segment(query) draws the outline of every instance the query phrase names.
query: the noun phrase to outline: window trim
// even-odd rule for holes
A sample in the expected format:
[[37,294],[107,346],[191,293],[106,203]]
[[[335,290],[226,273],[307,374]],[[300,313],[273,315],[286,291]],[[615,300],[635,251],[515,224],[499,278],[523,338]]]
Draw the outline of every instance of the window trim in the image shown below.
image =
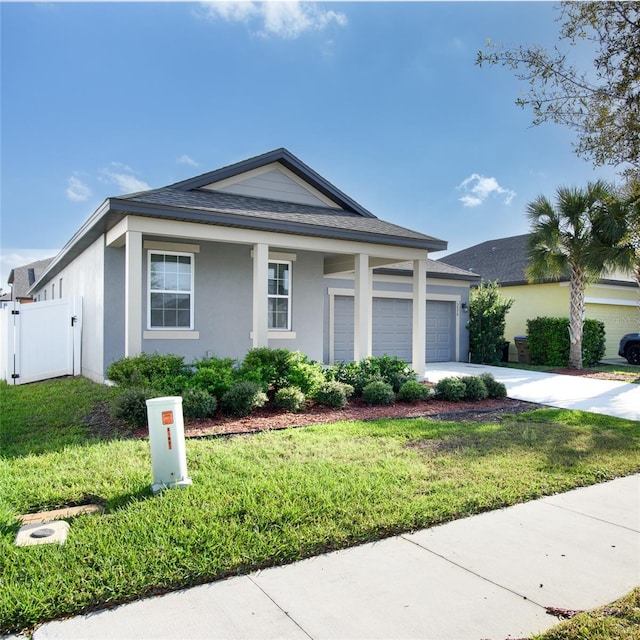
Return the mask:
[[[267,293],[268,301],[272,299],[286,299],[288,303],[287,308],[287,326],[282,328],[268,326],[268,332],[292,332],[292,261],[290,260],[268,259],[268,269],[270,269],[271,265],[280,264],[286,264],[289,277],[288,288],[288,292],[286,295],[278,294],[271,294]],[[271,316],[269,312],[267,322],[271,321]]]
[[[159,331],[182,332],[194,330],[194,303],[195,293],[194,289],[195,279],[195,253],[155,249],[149,249],[147,252],[147,281],[146,285],[147,293],[147,331],[154,332]],[[190,258],[190,288],[188,292],[183,290],[154,289],[152,293],[168,293],[183,294],[188,293],[190,298],[190,322],[189,326],[178,326],[174,327],[158,326],[152,326],[151,321],[151,296],[152,292],[151,281],[151,273],[152,255],[186,257]]]

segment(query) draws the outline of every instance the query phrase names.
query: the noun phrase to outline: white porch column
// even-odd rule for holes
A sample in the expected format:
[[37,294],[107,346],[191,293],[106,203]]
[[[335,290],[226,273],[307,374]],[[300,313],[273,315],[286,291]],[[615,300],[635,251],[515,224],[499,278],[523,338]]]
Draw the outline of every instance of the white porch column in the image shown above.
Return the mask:
[[354,323],[354,360],[357,361],[370,356],[372,352],[371,325],[370,321],[372,304],[371,285],[371,274],[369,268],[369,257],[365,254],[356,254],[355,260]]
[[419,379],[423,376],[425,368],[426,354],[426,260],[413,260],[413,315],[412,348],[412,368],[418,373]]
[[142,280],[142,264],[143,260],[142,241],[142,233],[137,231],[126,231],[125,236],[125,356],[132,356],[139,355],[142,350]]
[[252,343],[254,348],[268,346],[268,266],[269,248],[268,244],[260,243],[255,243],[253,249],[253,288]]

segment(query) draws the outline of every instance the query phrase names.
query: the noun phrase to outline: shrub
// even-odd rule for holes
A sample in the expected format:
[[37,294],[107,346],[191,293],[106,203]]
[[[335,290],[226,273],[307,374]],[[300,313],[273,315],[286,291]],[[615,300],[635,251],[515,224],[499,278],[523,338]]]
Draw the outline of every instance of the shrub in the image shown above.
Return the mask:
[[367,384],[363,389],[362,396],[368,405],[387,405],[395,403],[395,394],[392,385],[381,380],[376,380]]
[[353,387],[350,385],[336,381],[328,381],[316,392],[315,400],[321,404],[329,406],[333,408],[343,408],[347,403],[347,398],[354,393]]
[[479,376],[483,381],[487,390],[489,398],[503,398],[507,396],[507,391],[506,386],[502,383],[497,381],[492,374],[488,373],[484,373]]
[[435,394],[437,398],[450,401],[458,401],[464,398],[466,391],[466,385],[459,377],[446,377],[437,382],[435,386]]
[[390,384],[395,392],[400,389],[403,383],[409,380],[415,380],[417,376],[416,372],[410,369],[405,361],[393,356],[385,355],[381,357],[372,357],[366,358],[357,363],[339,363],[328,370],[327,377],[331,380],[336,380],[351,385],[357,396],[362,395],[364,387],[375,381],[381,381]]
[[154,380],[171,377],[176,377],[184,373],[185,368],[182,356],[167,354],[149,354],[143,353],[136,356],[126,357],[111,363],[106,370],[107,378],[123,387],[141,387],[153,385]]
[[430,390],[424,385],[415,380],[408,380],[400,388],[398,392],[398,400],[404,402],[410,402],[427,399]]
[[234,381],[236,361],[231,358],[224,358],[210,357],[194,363],[196,369],[192,379],[192,386],[204,390],[219,399],[230,389]]
[[183,415],[185,419],[204,419],[213,416],[217,407],[217,402],[216,397],[201,389],[196,388],[192,388],[186,390],[183,394]]
[[461,380],[465,386],[465,390],[464,399],[471,400],[482,400],[488,398],[488,391],[484,382],[479,376],[465,376],[461,378]]
[[471,363],[498,364],[501,360],[503,350],[506,315],[513,303],[513,299],[507,299],[502,296],[497,282],[481,282],[479,286],[471,291],[468,327],[470,343]]
[[[532,364],[560,367],[568,366],[570,345],[569,328],[569,318],[538,317],[527,321],[528,343]],[[584,322],[582,348],[583,362],[585,366],[594,366],[605,354],[605,327],[601,321],[586,318]]]
[[288,385],[287,378],[294,353],[286,349],[274,349],[267,347],[253,348],[247,353],[238,372],[239,380],[256,381],[264,392],[271,390],[276,391],[280,388]]
[[308,360],[306,356],[296,351],[292,357],[287,378],[288,386],[300,389],[305,396],[314,397],[317,391],[322,387],[326,380],[324,373],[324,369],[322,365]]
[[222,396],[221,403],[226,414],[238,417],[242,417],[246,416],[255,408],[263,406],[267,400],[266,394],[262,391],[261,387],[258,383],[251,380],[243,380],[234,383],[228,391]]
[[148,388],[132,387],[125,390],[116,399],[113,406],[113,416],[136,428],[142,428],[147,426],[147,413],[146,400],[157,395],[155,391]]
[[304,393],[296,387],[285,387],[278,390],[275,395],[274,401],[276,406],[287,410],[294,413],[302,409],[305,405],[306,399]]

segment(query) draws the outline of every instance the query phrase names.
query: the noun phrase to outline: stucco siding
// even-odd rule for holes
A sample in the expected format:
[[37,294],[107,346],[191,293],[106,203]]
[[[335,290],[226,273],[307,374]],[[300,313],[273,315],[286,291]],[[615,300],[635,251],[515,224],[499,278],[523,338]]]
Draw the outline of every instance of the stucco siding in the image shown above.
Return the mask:
[[[194,330],[198,332],[199,339],[143,339],[144,352],[176,353],[185,356],[186,361],[210,355],[240,359],[252,348],[252,288],[253,268],[250,246],[201,242],[200,250],[194,257]],[[283,334],[283,339],[269,339],[269,346],[301,351],[318,360],[322,357],[322,257],[313,253],[297,252],[292,263],[291,281],[292,333]],[[145,263],[143,270],[143,321],[146,330],[147,316],[147,250],[142,257]]]
[[[502,296],[515,300],[506,317],[505,339],[511,342],[510,349],[510,360],[517,361],[517,353],[514,343],[514,336],[527,334],[527,320],[539,317],[568,317],[570,288],[567,283],[549,283],[501,287]],[[634,305],[638,295],[638,288],[600,285],[591,285],[585,291],[585,318],[599,319],[605,321],[606,343],[605,358],[616,357],[619,338],[626,332],[637,331],[640,324],[640,317]]]
[[125,304],[124,300],[125,282],[125,248],[106,247],[105,249],[104,304],[104,370],[113,362],[125,356]]

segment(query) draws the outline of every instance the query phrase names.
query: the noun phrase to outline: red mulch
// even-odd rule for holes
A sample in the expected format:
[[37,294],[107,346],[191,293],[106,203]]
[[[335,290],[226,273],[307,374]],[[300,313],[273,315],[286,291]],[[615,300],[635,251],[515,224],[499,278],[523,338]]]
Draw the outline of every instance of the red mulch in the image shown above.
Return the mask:
[[560,368],[550,371],[550,373],[576,376],[580,376],[597,379],[608,380],[612,380],[633,383],[640,380],[640,373],[608,372],[596,371],[588,369]]
[[[256,409],[246,418],[232,418],[216,415],[212,420],[192,420],[185,423],[185,437],[197,437],[242,434],[350,420],[372,420],[386,418],[412,418],[423,417],[461,421],[475,421],[495,419],[504,414],[510,414],[533,410],[539,406],[531,403],[506,398],[467,402],[450,402],[431,399],[409,403],[397,403],[387,406],[367,406],[362,399],[351,399],[346,408],[339,410],[310,402],[304,412],[295,413],[267,408]],[[134,436],[144,438],[148,436],[147,428],[135,431]]]

